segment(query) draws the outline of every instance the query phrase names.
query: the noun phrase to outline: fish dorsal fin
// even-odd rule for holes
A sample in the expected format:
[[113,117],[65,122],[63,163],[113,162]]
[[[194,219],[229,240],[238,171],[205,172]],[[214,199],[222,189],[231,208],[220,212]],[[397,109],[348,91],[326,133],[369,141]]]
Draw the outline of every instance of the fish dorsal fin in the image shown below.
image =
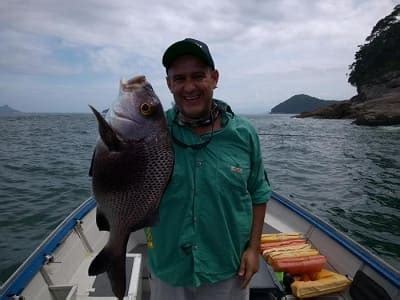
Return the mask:
[[109,151],[119,151],[121,148],[122,142],[118,137],[116,133],[113,129],[104,118],[95,108],[90,105],[89,106],[95,115],[98,122],[99,132],[101,138],[105,145],[108,147]]
[[146,82],[146,77],[143,75],[139,75],[141,76],[136,76],[126,81],[120,80],[120,90],[127,92],[132,91],[133,91],[142,87],[145,86]]

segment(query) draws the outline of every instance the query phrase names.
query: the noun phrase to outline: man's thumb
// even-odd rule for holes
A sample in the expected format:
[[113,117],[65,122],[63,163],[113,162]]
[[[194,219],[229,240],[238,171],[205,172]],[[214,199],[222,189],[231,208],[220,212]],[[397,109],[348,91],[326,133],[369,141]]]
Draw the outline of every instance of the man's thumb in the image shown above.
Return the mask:
[[245,260],[242,258],[238,274],[239,276],[243,276],[245,273]]

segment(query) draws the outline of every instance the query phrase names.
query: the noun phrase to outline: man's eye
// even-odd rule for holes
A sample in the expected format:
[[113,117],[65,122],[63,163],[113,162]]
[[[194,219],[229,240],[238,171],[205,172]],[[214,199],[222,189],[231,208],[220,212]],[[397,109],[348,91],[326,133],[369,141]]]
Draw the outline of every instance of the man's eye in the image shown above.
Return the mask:
[[205,75],[203,74],[196,74],[192,77],[197,80],[201,80],[205,78]]
[[184,80],[184,78],[182,77],[175,77],[174,80],[174,82],[183,82]]

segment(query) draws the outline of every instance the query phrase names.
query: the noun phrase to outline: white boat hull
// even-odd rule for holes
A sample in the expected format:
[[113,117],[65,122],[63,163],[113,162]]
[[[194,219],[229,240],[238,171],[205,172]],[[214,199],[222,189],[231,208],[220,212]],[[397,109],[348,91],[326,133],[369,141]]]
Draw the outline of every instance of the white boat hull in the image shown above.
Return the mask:
[[[100,293],[98,288],[96,292],[96,276],[88,276],[87,271],[90,263],[95,256],[104,246],[108,238],[108,232],[102,232],[98,231],[95,220],[95,204],[93,199],[88,199],[57,227],[54,231],[17,270],[1,288],[0,300],[18,299],[22,296],[26,299],[55,300],[63,299],[76,300],[90,299],[97,300],[115,299],[109,291],[104,292],[104,296],[95,293]],[[358,244],[292,202],[274,193],[268,204],[265,220],[265,227],[273,231],[286,232],[302,232],[315,248],[328,258],[328,268],[345,275],[352,279],[355,275],[360,270],[370,277],[390,295],[391,299],[396,300],[400,299],[400,276],[399,272]],[[132,271],[125,299],[142,299],[143,295],[149,295],[149,289],[147,281],[142,274],[145,263],[144,253],[128,254],[133,257],[133,264],[128,268]],[[140,231],[131,235],[128,245],[128,249],[134,249],[140,245],[145,244],[144,232]],[[328,299],[351,299],[349,291],[337,294]]]

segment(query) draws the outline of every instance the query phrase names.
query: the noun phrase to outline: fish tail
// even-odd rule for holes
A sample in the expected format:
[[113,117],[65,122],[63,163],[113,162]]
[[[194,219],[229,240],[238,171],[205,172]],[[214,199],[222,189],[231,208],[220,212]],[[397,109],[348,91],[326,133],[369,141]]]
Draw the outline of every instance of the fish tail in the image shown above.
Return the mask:
[[106,272],[110,267],[112,263],[112,255],[109,248],[105,247],[94,259],[90,265],[88,270],[89,276],[93,276]]
[[[116,255],[115,251],[112,251],[112,247],[106,246],[94,259],[88,269],[89,276],[94,276],[106,272],[110,281],[113,292],[117,298],[121,299],[125,296],[126,282],[126,255],[125,251],[119,251],[120,254]],[[122,248],[125,250],[126,247]]]

